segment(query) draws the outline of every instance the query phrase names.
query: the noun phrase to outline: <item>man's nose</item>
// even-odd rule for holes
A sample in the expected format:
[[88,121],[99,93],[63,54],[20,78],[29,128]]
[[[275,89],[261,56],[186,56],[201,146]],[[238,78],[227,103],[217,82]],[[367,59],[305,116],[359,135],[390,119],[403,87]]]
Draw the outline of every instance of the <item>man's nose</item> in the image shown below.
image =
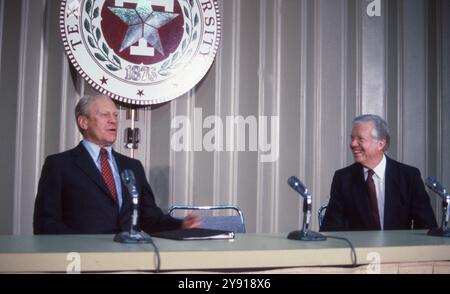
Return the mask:
[[112,115],[109,117],[109,122],[112,123],[117,124],[118,120],[118,118],[116,116]]

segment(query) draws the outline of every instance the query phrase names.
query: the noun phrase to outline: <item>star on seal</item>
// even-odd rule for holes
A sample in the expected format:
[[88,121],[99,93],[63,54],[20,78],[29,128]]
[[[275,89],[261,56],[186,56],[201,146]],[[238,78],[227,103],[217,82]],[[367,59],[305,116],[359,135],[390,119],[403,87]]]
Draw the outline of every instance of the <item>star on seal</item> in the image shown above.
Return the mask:
[[128,25],[128,29],[121,45],[120,52],[126,49],[143,38],[154,48],[164,56],[164,51],[161,42],[158,29],[165,25],[177,17],[180,14],[174,13],[154,11],[150,0],[140,0],[137,4],[135,9],[115,7],[108,7],[110,11],[118,17],[125,23]]

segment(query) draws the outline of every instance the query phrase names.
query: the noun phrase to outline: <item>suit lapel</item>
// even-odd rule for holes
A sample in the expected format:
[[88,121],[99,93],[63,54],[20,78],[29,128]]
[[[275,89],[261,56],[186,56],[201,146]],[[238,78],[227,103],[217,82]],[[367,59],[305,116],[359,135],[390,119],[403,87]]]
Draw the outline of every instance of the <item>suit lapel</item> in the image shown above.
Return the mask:
[[103,179],[100,172],[87,151],[81,142],[74,150],[73,153],[75,163],[94,183],[105,193],[106,193],[109,198],[112,199],[112,196]]
[[356,163],[353,169],[352,174],[352,178],[355,179],[355,185],[352,186],[353,190],[351,194],[355,198],[353,199],[358,215],[360,215],[361,219],[364,223],[364,227],[371,227],[372,225],[370,205],[368,198],[368,194],[366,186],[364,177],[363,168],[360,164]]
[[386,156],[385,184],[385,195],[384,218],[384,229],[388,229],[395,224],[394,221],[397,216],[394,215],[395,211],[395,206],[396,198],[395,200],[396,192],[396,180],[395,182],[396,174],[395,167],[391,159]]

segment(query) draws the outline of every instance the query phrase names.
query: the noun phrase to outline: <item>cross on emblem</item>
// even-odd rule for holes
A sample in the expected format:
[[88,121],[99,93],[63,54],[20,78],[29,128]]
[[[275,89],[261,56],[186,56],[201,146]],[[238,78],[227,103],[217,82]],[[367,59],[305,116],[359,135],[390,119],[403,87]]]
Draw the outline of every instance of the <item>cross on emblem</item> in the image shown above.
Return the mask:
[[[116,7],[109,7],[109,10],[118,17],[126,24],[128,25],[128,29],[122,42],[120,50],[121,52],[130,47],[130,55],[149,56],[155,56],[154,48],[161,54],[164,55],[164,51],[159,34],[158,30],[162,27],[176,18],[180,14],[173,13],[174,7],[174,0],[116,0],[115,3]],[[154,11],[152,5],[164,6],[165,12]],[[128,3],[137,4],[135,9],[126,8],[122,7],[124,3]],[[131,46],[137,42],[138,42],[138,46]],[[147,47],[149,43],[151,47]]]

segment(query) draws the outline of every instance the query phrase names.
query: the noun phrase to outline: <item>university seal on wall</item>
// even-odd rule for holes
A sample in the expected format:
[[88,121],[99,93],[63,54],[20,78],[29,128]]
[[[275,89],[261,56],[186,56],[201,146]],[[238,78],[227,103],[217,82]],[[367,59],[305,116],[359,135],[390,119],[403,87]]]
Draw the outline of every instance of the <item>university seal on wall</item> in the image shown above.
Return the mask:
[[195,86],[204,76],[210,67],[217,51],[221,35],[219,10],[217,0],[62,0],[60,14],[60,28],[65,49],[69,59],[81,76],[92,86],[100,92],[125,103],[140,105],[149,105],[171,100],[185,93]]

